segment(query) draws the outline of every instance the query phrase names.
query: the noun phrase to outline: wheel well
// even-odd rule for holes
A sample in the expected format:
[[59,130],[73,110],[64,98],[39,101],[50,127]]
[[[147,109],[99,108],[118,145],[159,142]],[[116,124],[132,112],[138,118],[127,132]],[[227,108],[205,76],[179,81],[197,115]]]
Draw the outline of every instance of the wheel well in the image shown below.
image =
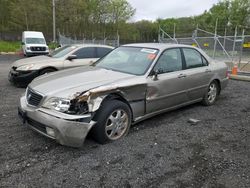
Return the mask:
[[104,101],[113,100],[118,100],[122,102],[123,102],[128,105],[129,109],[130,107],[132,122],[133,120],[133,112],[131,107],[129,103],[121,94],[117,93],[112,93],[110,94],[106,97],[105,98],[102,102],[103,104]]
[[220,94],[221,90],[221,84],[219,79],[216,79],[212,81],[216,82],[219,88],[218,94]]
[[42,68],[39,72],[39,74],[43,71],[47,69],[54,69],[52,70],[56,71],[58,70],[54,67],[46,67]]

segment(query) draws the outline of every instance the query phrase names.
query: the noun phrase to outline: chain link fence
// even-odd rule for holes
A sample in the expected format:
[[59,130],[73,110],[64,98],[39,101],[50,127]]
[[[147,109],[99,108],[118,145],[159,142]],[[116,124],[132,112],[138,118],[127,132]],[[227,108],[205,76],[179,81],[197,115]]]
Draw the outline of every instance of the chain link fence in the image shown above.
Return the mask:
[[75,44],[96,44],[107,45],[115,47],[118,47],[120,45],[119,42],[119,36],[118,34],[116,39],[107,39],[109,38],[99,39],[94,38],[92,39],[87,39],[83,37],[82,39],[78,39],[75,37],[76,38],[67,37],[61,34],[59,34],[59,40],[58,38],[59,43],[61,46]]
[[[212,33],[198,28],[196,28],[192,34],[188,35],[192,37],[180,38],[173,37],[160,28],[159,31],[159,43],[171,43],[191,45],[200,48],[205,51],[208,55],[216,60],[223,61],[227,63],[230,70],[236,63],[240,71],[246,72],[250,72],[250,35],[244,35],[243,31],[243,34],[239,36],[236,32],[234,36],[221,36],[216,33]],[[175,32],[174,35],[175,37]]]

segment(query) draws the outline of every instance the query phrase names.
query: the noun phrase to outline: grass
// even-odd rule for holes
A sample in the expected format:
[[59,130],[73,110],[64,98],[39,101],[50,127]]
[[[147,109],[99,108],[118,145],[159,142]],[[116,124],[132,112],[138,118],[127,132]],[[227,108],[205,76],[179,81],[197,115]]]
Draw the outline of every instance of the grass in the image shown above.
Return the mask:
[[[19,41],[6,41],[0,40],[0,52],[16,52],[21,50],[21,42]],[[55,49],[58,45],[57,43],[49,43],[48,45],[49,49],[53,49],[51,50]]]
[[12,41],[14,42],[10,41],[4,41],[0,40],[0,52],[15,52],[21,50],[21,42],[19,41]]

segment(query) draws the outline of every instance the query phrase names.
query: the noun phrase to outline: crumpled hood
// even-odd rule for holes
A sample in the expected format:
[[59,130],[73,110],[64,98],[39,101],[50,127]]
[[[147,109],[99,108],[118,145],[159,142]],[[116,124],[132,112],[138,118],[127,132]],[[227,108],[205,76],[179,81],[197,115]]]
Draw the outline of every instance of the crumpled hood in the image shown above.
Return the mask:
[[75,94],[75,93],[79,93],[108,84],[121,81],[135,77],[134,75],[113,71],[91,66],[83,67],[69,69],[65,70],[51,73],[46,75],[41,76],[32,81],[32,83],[28,87],[45,95],[46,96],[54,96],[58,97],[67,98]]
[[60,59],[54,58],[50,58],[52,57],[41,55],[43,56],[36,56],[28,58],[24,58],[16,61],[13,63],[11,67],[16,66],[14,67],[19,67],[24,65],[35,64],[42,64],[54,61],[60,61]]

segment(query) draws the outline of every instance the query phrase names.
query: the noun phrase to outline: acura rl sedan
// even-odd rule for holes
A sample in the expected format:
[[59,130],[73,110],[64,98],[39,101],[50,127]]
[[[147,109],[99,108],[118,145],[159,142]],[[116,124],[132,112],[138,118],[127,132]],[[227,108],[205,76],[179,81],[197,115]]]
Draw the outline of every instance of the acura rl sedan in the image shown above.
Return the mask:
[[26,123],[34,130],[47,137],[54,139],[61,144],[80,148],[89,132],[97,142],[102,144],[111,141],[117,140],[125,136],[129,132],[130,125],[146,119],[158,114],[197,102],[202,102],[205,106],[213,105],[221,92],[226,86],[228,82],[227,71],[227,66],[221,62],[215,62],[211,59],[201,50],[191,46],[172,44],[135,44],[125,45],[117,48],[91,66],[77,68],[56,72],[41,76],[35,79],[28,87],[25,94],[21,97],[18,112],[24,123]]

